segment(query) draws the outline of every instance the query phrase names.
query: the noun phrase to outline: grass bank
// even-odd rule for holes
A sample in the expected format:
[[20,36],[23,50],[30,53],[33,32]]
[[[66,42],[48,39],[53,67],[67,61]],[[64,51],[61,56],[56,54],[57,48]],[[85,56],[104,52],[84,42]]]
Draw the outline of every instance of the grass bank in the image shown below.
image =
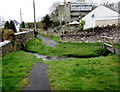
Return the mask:
[[3,91],[8,90],[12,91],[13,90],[21,90],[26,86],[28,85],[28,80],[27,78],[29,74],[29,72],[32,68],[32,65],[36,63],[37,62],[41,62],[48,63],[49,65],[48,73],[50,85],[51,85],[52,90],[117,90],[118,88],[118,72],[120,72],[119,67],[118,65],[119,61],[117,56],[113,54],[107,55],[109,56],[105,56],[90,58],[69,58],[65,60],[61,61],[44,61],[40,59],[38,59],[33,55],[30,54],[23,51],[17,51],[19,52],[14,52],[7,55],[8,56],[3,57],[3,77],[2,81]]
[[62,56],[78,56],[82,57],[86,56],[90,57],[94,56],[92,57],[96,56],[100,56],[104,49],[102,47],[94,46],[85,46],[81,45],[78,43],[61,43],[57,45],[57,48],[49,47],[44,45],[41,39],[36,38],[34,39],[29,41],[26,45],[27,50],[38,53],[43,55],[47,55]]
[[88,58],[86,59],[70,58],[66,60],[62,61],[55,61],[49,62],[49,77],[51,86],[53,90],[107,90],[105,91],[112,90],[118,90],[118,70],[120,73],[119,69],[118,64],[119,61],[117,56],[115,55],[111,55],[104,57]]
[[16,90],[20,90],[28,84],[28,80],[27,78],[29,74],[29,72],[32,68],[32,65],[39,61],[43,61],[41,59],[37,59],[36,57],[31,54],[27,53],[23,51],[17,51],[19,52],[14,52],[10,53],[6,56],[3,57],[2,62],[2,87],[3,91],[7,90],[9,91]]

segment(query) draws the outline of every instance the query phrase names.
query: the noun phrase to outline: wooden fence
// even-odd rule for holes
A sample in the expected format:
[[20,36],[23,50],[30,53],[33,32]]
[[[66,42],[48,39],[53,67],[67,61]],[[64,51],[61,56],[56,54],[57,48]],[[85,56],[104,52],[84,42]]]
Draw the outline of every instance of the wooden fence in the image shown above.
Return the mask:
[[101,36],[103,40],[104,47],[107,49],[107,46],[112,48],[113,52],[116,53],[115,51],[114,42],[113,43],[114,38],[113,37]]

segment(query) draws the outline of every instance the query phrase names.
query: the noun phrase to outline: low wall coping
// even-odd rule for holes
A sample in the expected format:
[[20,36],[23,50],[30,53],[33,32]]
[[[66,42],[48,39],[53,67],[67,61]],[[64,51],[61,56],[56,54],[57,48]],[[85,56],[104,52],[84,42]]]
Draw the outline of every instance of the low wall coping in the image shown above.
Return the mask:
[[17,35],[27,33],[31,31],[34,31],[32,30],[28,30],[30,31],[26,31],[15,33],[15,35]]
[[5,40],[4,42],[0,42],[0,47],[1,47],[11,42],[10,40]]

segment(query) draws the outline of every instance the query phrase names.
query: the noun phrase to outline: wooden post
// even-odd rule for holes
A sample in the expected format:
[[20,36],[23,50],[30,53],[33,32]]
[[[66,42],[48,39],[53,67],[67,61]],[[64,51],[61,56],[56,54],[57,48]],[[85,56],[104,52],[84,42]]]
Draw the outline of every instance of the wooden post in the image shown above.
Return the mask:
[[[107,49],[106,45],[110,47],[112,47],[113,53],[116,54],[116,53],[113,40],[115,40],[111,37],[103,36],[101,36],[103,39],[105,49]],[[105,43],[105,39],[108,39],[109,42],[113,44],[112,45]]]
[[34,17],[34,27],[35,39],[37,36],[37,32],[36,23],[36,19],[35,6],[35,1],[33,0],[33,5]]
[[[101,37],[103,38],[103,43],[105,43],[105,37]],[[107,49],[105,44],[103,44],[105,49]]]
[[113,39],[111,40],[112,44],[112,48],[114,52],[114,55],[116,53],[114,45]]
[[104,43],[104,48],[107,49],[105,44]]

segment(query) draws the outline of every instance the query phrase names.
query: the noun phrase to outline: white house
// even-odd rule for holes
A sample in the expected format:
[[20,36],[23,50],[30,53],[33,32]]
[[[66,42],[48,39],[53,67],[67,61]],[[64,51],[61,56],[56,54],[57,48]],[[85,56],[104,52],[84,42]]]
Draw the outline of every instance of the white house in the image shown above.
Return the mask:
[[99,6],[92,11],[84,17],[81,19],[86,21],[84,28],[84,29],[93,28],[97,26],[101,27],[102,26],[112,25],[113,24],[118,25],[118,21],[120,18],[120,14],[119,14],[116,12],[104,6],[101,5]]
[[14,22],[17,32],[21,31],[20,30],[20,23],[15,20],[12,22]]

